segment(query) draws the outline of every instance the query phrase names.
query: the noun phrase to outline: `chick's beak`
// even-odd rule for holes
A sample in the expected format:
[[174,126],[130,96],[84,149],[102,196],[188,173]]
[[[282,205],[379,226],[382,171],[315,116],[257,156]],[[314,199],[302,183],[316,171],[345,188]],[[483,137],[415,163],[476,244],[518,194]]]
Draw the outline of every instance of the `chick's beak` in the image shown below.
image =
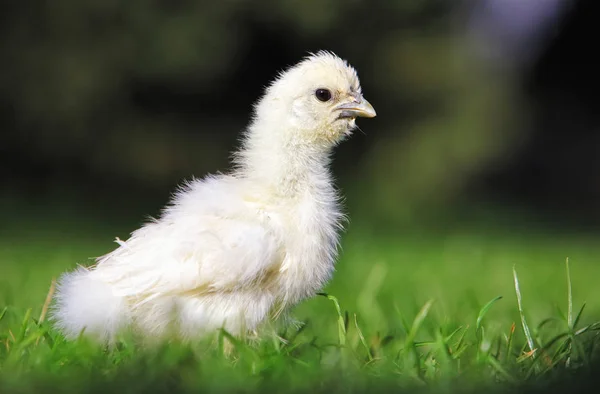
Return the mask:
[[339,118],[350,118],[361,117],[372,118],[376,116],[376,112],[372,105],[365,99],[360,96],[352,101],[347,103],[343,103],[337,106],[335,109],[341,111]]

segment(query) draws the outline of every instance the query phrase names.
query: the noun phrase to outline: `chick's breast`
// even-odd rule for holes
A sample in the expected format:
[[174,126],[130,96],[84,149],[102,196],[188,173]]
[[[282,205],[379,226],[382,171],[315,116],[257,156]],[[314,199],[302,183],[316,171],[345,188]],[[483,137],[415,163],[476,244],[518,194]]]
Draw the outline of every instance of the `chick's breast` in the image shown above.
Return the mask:
[[269,209],[269,221],[274,231],[282,241],[284,255],[277,277],[277,297],[283,308],[290,307],[304,299],[315,295],[329,280],[333,273],[338,241],[338,223],[336,219],[340,216],[336,204],[324,204],[322,200],[315,199],[311,193],[306,193],[292,200],[283,202]]

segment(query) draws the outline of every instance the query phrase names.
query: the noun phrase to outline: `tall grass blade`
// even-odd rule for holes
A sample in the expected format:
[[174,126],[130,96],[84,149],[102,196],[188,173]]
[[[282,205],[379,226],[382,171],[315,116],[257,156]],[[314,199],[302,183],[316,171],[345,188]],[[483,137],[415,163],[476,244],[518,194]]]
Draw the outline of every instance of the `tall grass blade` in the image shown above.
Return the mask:
[[568,302],[567,318],[567,322],[569,329],[573,330],[573,307],[572,286],[570,272],[569,263],[569,259],[567,258],[565,263],[566,267],[567,282]]
[[518,308],[522,325],[527,342],[527,344],[532,354],[535,352],[535,346],[533,338],[529,327],[526,320],[522,303],[522,298],[519,284],[518,277],[515,267],[513,267],[513,272],[514,282],[517,300],[518,304]]

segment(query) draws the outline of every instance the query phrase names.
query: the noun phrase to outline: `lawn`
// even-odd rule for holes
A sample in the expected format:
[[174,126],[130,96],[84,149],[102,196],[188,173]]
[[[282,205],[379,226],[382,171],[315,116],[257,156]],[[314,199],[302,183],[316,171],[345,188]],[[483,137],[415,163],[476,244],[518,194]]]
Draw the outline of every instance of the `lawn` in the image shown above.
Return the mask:
[[[113,349],[103,349],[82,340],[68,344],[40,318],[52,280],[62,272],[110,250],[114,236],[124,238],[137,224],[134,219],[120,220],[58,208],[42,216],[43,207],[28,211],[4,209],[0,238],[0,392],[198,392],[230,390],[240,392],[280,391],[359,392],[378,388],[454,392],[510,389],[527,383],[542,388],[569,375],[591,371],[595,354],[596,322],[600,321],[600,272],[598,235],[558,228],[551,231],[537,231],[523,222],[518,225],[471,222],[435,230],[423,229],[392,231],[364,225],[360,218],[353,220],[343,240],[343,250],[335,276],[324,292],[296,308],[294,316],[305,324],[278,332],[281,339],[267,333],[262,343],[238,343],[224,332],[197,344],[168,343],[148,347],[127,336]],[[235,349],[229,356],[223,356],[223,341],[233,340]],[[522,304],[520,309],[514,284],[517,275]]]

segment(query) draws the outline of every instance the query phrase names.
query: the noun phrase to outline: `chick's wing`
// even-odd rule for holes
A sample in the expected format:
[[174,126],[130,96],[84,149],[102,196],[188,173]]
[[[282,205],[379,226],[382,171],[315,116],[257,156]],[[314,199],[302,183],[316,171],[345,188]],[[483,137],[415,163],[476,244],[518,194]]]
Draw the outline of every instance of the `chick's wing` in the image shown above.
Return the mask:
[[113,252],[99,259],[97,267],[93,272],[105,282],[111,284],[117,295],[131,297],[142,303],[156,297],[168,295],[194,294],[199,295],[209,292],[222,292],[264,288],[276,275],[284,258],[277,237],[265,226],[257,222],[241,218],[204,216],[193,226],[182,226],[180,221],[177,227],[163,224],[151,224],[139,230],[126,242],[122,242],[120,247]]

